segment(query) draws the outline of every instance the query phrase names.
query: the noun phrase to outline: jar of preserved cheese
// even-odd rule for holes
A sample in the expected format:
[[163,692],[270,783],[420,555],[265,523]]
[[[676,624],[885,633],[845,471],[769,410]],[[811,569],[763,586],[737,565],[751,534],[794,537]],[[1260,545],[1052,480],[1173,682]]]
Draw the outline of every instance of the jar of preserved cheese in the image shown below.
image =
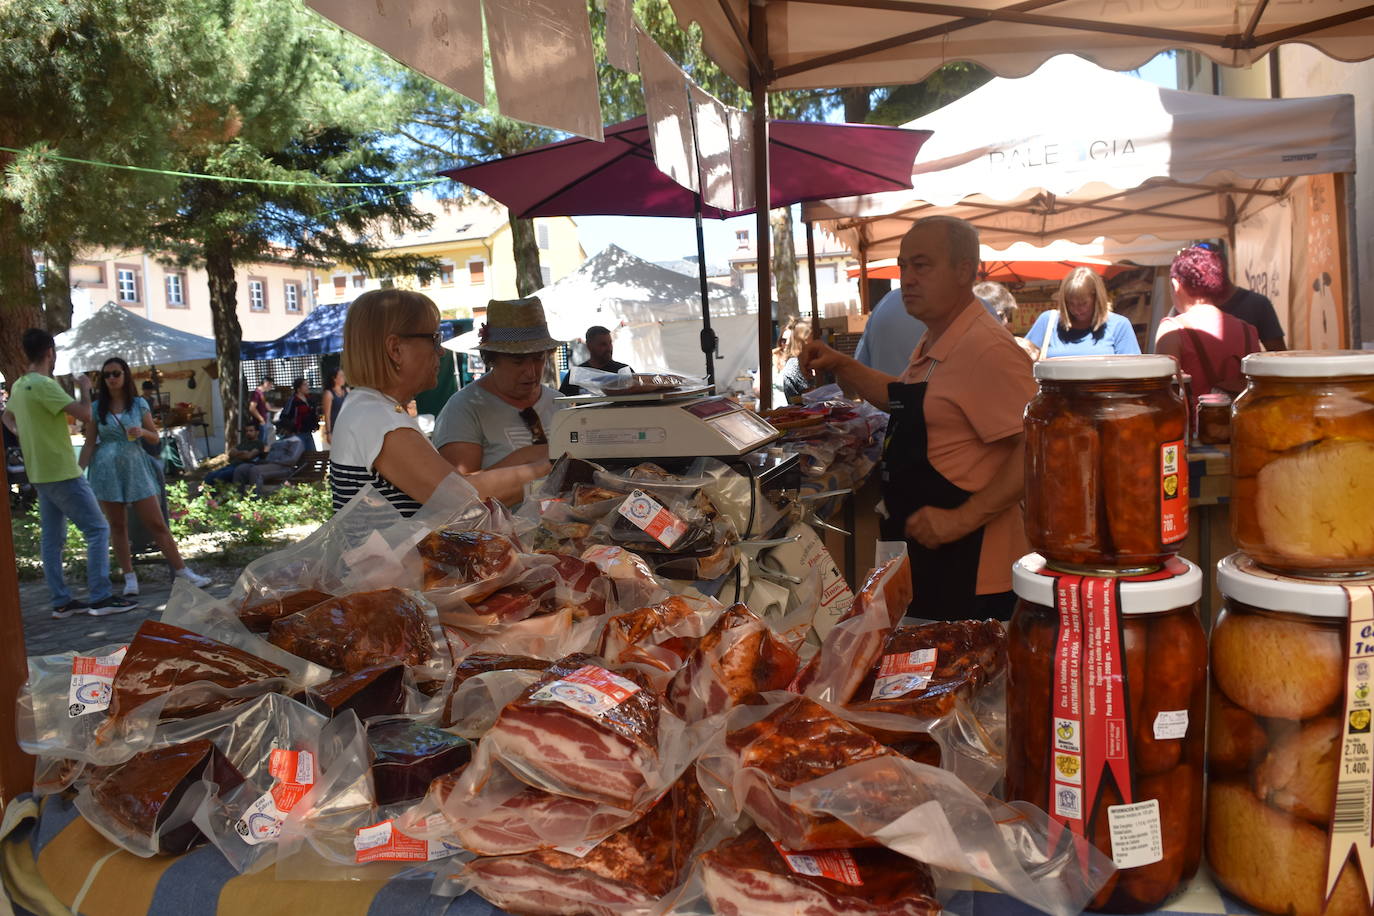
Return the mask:
[[1187,406],[1176,385],[1176,363],[1168,356],[1088,356],[1045,359],[1034,364],[1040,391],[1026,408],[1026,529],[1031,547],[1056,568],[1075,571],[1119,573],[1155,569],[1174,553],[1188,533],[1188,496],[1186,452]]
[[1247,355],[1242,364],[1249,384],[1234,404],[1232,428],[1232,535],[1237,547],[1268,568],[1301,576],[1365,575],[1374,573],[1374,449],[1374,353],[1355,351],[1291,351]]
[[1114,859],[1120,868],[1087,908],[1116,913],[1137,913],[1156,909],[1186,885],[1198,868],[1202,849],[1203,778],[1208,645],[1195,608],[1203,587],[1200,568],[1178,557],[1169,558],[1161,571],[1130,577],[1086,577],[1053,571],[1034,553],[1015,563],[1012,581],[1019,600],[1009,627],[1007,798],[1033,803]]
[[[1346,697],[1347,673],[1346,636],[1352,599],[1374,605],[1374,578],[1337,583],[1289,578],[1270,573],[1241,553],[1218,562],[1217,583],[1226,603],[1212,631],[1206,850],[1209,864],[1216,881],[1254,908],[1277,914],[1369,914],[1371,910],[1358,865],[1346,860],[1340,837],[1332,838],[1339,797],[1357,796],[1356,814],[1367,817],[1371,776],[1365,759],[1358,767],[1341,760],[1346,736],[1370,734],[1368,687],[1353,679],[1355,697]],[[1340,774],[1362,771],[1365,777],[1351,785]],[[1340,872],[1327,871],[1333,850]],[[1327,902],[1328,877],[1335,879],[1334,893]]]

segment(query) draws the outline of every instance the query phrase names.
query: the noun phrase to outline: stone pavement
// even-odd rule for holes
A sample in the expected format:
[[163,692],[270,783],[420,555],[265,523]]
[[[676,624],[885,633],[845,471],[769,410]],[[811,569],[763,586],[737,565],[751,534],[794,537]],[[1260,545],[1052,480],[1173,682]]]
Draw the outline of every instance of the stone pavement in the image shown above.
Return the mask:
[[[127,643],[144,620],[159,617],[168,600],[172,584],[169,568],[161,564],[137,563],[140,582],[139,607],[124,613],[97,617],[81,614],[60,620],[52,618],[48,590],[41,579],[20,582],[20,604],[24,622],[25,652],[28,656],[56,654],[68,651],[84,651],[120,643]],[[227,595],[241,570],[198,565],[197,569],[215,581],[207,590],[217,598]],[[78,598],[84,598],[85,574],[75,578],[69,574],[68,583]],[[122,590],[122,575],[114,586],[116,595]]]

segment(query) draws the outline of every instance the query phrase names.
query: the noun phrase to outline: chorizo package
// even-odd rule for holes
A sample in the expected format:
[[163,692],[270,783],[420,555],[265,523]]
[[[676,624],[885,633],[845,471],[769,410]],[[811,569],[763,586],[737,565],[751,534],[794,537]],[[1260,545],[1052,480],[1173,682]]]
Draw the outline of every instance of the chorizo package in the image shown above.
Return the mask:
[[710,740],[698,759],[698,778],[719,821],[729,824],[747,813],[770,839],[798,852],[851,851],[883,845],[919,862],[980,879],[1048,913],[1078,913],[1115,870],[1110,860],[1089,844],[1069,837],[1052,844],[1052,825],[1043,814],[1027,806],[1007,806],[975,791],[956,775],[910,758],[872,738],[849,713],[796,695],[773,693],[728,712],[725,729]]
[[1174,383],[1176,364],[1167,356],[1086,356],[1037,361],[1034,371],[1041,388],[1026,410],[1026,530],[1031,546],[1055,567],[1082,572],[1111,569],[1140,571],[1156,567],[1177,551],[1188,532],[1188,495],[1186,449],[1187,408]]
[[1018,560],[1012,575],[1019,600],[1009,632],[1007,798],[1036,806],[1049,814],[1053,834],[1083,838],[1114,860],[1119,870],[1089,903],[1087,908],[1120,914],[1157,909],[1184,886],[1197,870],[1201,853],[1202,779],[1207,691],[1207,646],[1195,606],[1201,590],[1201,570],[1183,560],[1171,559],[1160,572],[1127,577],[1095,578],[1052,572],[1037,554]]
[[1374,794],[1368,668],[1374,649],[1367,640],[1374,615],[1374,578],[1352,579],[1340,584],[1280,577],[1263,569],[1254,559],[1238,553],[1218,563],[1218,583],[1226,604],[1214,627],[1212,643],[1212,718],[1207,751],[1206,854],[1216,881],[1251,907],[1270,913],[1370,913],[1374,908],[1367,886],[1371,844],[1368,826]]

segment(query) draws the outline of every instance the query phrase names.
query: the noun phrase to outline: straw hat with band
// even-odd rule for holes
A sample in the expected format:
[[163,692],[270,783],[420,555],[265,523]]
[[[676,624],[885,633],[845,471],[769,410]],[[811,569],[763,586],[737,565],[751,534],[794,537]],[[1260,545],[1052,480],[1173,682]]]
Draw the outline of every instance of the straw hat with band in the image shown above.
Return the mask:
[[512,300],[489,300],[486,321],[479,331],[479,350],[509,354],[529,354],[553,350],[563,345],[563,341],[553,339],[550,335],[542,304],[538,296]]

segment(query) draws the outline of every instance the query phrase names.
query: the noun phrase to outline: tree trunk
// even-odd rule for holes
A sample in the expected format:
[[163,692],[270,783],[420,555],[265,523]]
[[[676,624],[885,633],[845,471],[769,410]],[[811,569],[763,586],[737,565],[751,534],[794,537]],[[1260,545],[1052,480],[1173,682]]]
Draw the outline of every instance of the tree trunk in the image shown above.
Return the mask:
[[56,249],[45,252],[46,267],[41,293],[45,320],[48,331],[56,336],[72,327],[73,311],[71,296],[70,270],[72,253],[68,246],[61,246]]
[[231,240],[222,237],[210,240],[205,246],[205,260],[216,350],[216,363],[223,410],[225,451],[237,438],[236,434],[240,424],[240,350],[242,334],[237,314],[237,284],[234,271],[233,248]]
[[520,297],[530,296],[544,285],[541,274],[537,237],[533,220],[512,217],[510,221],[514,259],[516,267],[516,282],[517,292]]
[[871,109],[872,87],[851,87],[840,90],[845,114],[845,121],[849,123],[865,123]]
[[772,243],[772,272],[778,305],[775,316],[780,328],[792,317],[799,317],[798,286],[798,270],[792,222],[792,207],[772,210],[770,219]]
[[14,380],[22,375],[28,362],[22,350],[22,337],[25,330],[32,327],[44,327],[31,244],[20,228],[21,209],[18,204],[5,200],[0,202],[0,373],[8,380]]

